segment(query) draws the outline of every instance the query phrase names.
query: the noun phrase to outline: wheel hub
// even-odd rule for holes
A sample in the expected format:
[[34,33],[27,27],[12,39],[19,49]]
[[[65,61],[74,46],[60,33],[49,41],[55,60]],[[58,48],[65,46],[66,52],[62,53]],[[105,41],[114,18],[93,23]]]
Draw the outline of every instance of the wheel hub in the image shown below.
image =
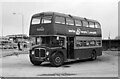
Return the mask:
[[56,57],[55,60],[55,62],[60,63],[61,61],[60,57]]

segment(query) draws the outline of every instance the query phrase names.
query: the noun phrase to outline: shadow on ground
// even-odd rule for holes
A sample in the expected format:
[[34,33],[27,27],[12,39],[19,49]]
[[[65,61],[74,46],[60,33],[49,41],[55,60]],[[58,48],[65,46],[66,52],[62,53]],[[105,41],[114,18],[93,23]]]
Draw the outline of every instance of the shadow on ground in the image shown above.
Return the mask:
[[69,76],[76,75],[78,74],[66,73],[54,73],[52,74],[39,74],[36,76]]
[[[91,60],[90,59],[87,59],[83,60],[78,60],[74,61],[66,62],[61,66],[60,67],[68,68],[72,65],[74,64],[78,64],[84,62],[91,62]],[[44,63],[39,66],[48,67],[54,67],[49,63]]]
[[[101,56],[99,57],[95,60],[91,61],[90,59],[78,60],[74,61],[66,62],[61,66],[60,67],[68,68],[72,66],[70,65],[79,64],[80,64],[88,62],[95,63],[100,62],[98,63],[103,62],[108,62],[112,60],[113,59],[109,56]],[[50,65],[52,64],[48,63],[44,63],[39,66],[48,67],[54,67]]]

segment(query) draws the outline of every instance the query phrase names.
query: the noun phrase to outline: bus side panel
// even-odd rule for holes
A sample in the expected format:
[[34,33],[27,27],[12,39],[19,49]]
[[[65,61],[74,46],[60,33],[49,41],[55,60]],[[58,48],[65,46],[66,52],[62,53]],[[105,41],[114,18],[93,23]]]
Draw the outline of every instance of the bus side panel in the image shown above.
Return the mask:
[[73,58],[78,59],[78,58],[81,59],[85,59],[90,57],[91,55],[91,53],[92,49],[75,49],[74,51],[74,55],[75,57]]
[[95,50],[97,54],[97,56],[101,56],[102,54],[102,48],[100,47],[96,48],[92,48],[82,49],[75,49],[74,52],[74,58],[77,59],[77,58],[82,59],[86,59],[91,57],[91,54],[93,50]]
[[[54,24],[54,30],[56,33],[54,34],[62,35],[66,34],[66,30],[65,25],[61,24]],[[64,29],[63,30],[63,28],[64,28]]]
[[32,25],[30,26],[29,35],[50,35],[54,34],[53,24],[42,24],[40,25]]
[[97,48],[95,49],[97,54],[97,56],[101,56],[102,54],[102,47]]

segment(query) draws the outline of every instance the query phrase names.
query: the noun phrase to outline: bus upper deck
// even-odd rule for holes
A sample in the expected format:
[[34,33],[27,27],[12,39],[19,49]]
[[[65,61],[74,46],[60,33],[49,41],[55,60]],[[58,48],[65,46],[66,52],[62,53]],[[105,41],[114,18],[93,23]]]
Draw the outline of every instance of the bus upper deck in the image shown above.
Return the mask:
[[38,13],[33,15],[31,20],[30,27],[30,31],[29,33],[31,34],[28,34],[32,36],[37,35],[58,35],[73,36],[77,36],[75,35],[81,36],[79,35],[83,36],[82,35],[99,37],[103,36],[101,34],[101,26],[99,22],[98,21],[84,18],[70,15],[60,13],[52,12],[44,12],[42,13]]

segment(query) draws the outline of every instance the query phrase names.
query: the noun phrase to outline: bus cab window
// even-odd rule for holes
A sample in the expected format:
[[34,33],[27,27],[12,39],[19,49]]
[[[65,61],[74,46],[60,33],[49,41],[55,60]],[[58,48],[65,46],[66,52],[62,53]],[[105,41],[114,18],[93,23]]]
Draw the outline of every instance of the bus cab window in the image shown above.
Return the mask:
[[64,17],[60,17],[56,16],[55,19],[55,23],[61,24],[65,24],[65,18]]
[[37,44],[40,44],[41,46],[42,42],[42,38],[40,37],[35,38],[37,39]]
[[65,38],[64,37],[60,37],[59,45],[64,46],[65,44]]
[[75,25],[78,26],[82,26],[82,24],[80,20],[75,20]]
[[60,46],[64,46],[64,40],[60,40],[59,43]]
[[74,25],[74,21],[72,19],[68,18],[66,18],[66,24],[69,25]]
[[59,37],[59,40],[57,40],[57,37],[53,37],[52,39],[52,43],[53,45],[57,45],[64,46],[65,40],[63,37]]
[[35,37],[30,37],[30,42],[32,46],[36,44],[36,42]]
[[52,16],[45,16],[43,17],[42,18],[42,24],[51,23],[52,21],[51,22]]

